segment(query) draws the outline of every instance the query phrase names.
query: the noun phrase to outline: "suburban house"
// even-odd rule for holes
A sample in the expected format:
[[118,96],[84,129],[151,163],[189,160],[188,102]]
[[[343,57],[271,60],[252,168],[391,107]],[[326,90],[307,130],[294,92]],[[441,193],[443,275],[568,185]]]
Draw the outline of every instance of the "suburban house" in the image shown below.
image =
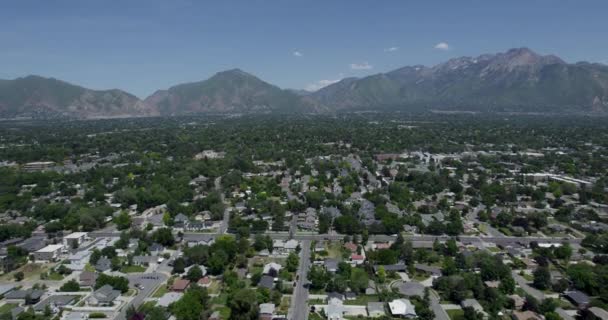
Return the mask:
[[589,306],[591,299],[585,294],[584,293],[577,290],[572,290],[574,291],[570,291],[566,292],[564,296],[574,304],[577,308],[582,309],[583,309]]
[[25,301],[25,304],[37,304],[44,293],[44,291],[42,290],[27,289],[29,290],[14,290],[9,292],[4,295],[4,299],[8,301],[12,301],[21,300]]
[[263,271],[263,274],[268,275],[273,277],[277,277],[282,267],[280,264],[273,262],[264,265]]
[[79,282],[80,286],[85,287],[93,287],[95,284],[97,278],[97,274],[95,272],[89,271],[83,271],[79,276]]
[[360,265],[364,263],[365,259],[364,255],[352,254],[350,258],[351,265]]
[[395,299],[389,303],[389,308],[392,316],[398,317],[411,318],[415,318],[416,316],[415,308],[411,302],[407,299]]
[[324,266],[326,270],[327,271],[333,273],[337,272],[338,268],[338,264],[339,264],[338,260],[330,258],[324,260]]
[[368,302],[367,306],[367,310],[369,317],[375,318],[377,317],[381,317],[386,315],[385,311],[384,304],[383,302]]
[[175,280],[171,288],[172,291],[177,292],[183,292],[189,287],[190,283],[190,281],[185,279],[179,279]]
[[97,262],[95,266],[95,269],[99,272],[103,272],[111,269],[111,262],[108,258],[104,257],[101,257]]
[[92,306],[109,306],[113,305],[114,301],[119,297],[121,293],[119,290],[115,290],[111,285],[105,285],[93,292],[88,299],[88,304]]
[[263,275],[260,280],[258,284],[258,287],[262,288],[273,289],[274,287],[274,277],[266,275]]
[[263,320],[272,320],[275,309],[275,305],[272,303],[264,303],[259,305],[259,318]]

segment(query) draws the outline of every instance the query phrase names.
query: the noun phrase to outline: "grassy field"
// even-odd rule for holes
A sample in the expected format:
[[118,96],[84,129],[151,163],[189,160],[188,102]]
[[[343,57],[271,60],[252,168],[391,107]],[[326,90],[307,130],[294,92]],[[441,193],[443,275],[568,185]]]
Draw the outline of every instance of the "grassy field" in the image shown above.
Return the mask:
[[13,271],[4,275],[0,276],[0,280],[6,281],[9,280],[14,280],[14,274],[18,272],[24,272],[24,280],[36,280],[40,279],[40,274],[44,272],[49,272],[47,271],[55,265],[53,264],[46,264],[28,263]]
[[343,258],[343,250],[342,245],[338,242],[333,242],[328,245],[327,253],[328,251],[328,257],[340,260]]
[[141,273],[146,271],[146,268],[142,266],[131,265],[133,266],[123,266],[120,270],[121,272],[126,273]]
[[446,310],[446,311],[449,316],[451,320],[463,320],[464,318],[464,311],[461,309],[453,309],[451,310]]

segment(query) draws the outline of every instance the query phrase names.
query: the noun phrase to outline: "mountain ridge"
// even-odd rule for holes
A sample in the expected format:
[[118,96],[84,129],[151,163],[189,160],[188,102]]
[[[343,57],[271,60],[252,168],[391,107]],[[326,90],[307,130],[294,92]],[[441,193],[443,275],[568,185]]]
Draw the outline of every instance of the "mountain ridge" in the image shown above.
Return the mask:
[[95,118],[205,114],[260,113],[328,113],[373,110],[405,111],[424,110],[498,112],[569,113],[608,114],[608,66],[598,63],[583,62],[569,63],[554,55],[541,55],[527,48],[516,48],[493,54],[483,54],[476,57],[457,57],[432,66],[412,65],[360,78],[347,78],[313,92],[280,88],[238,68],[218,72],[204,80],[178,84],[155,92],[143,100],[120,89],[92,90],[57,79],[31,75],[11,80],[0,80],[0,118],[30,117],[35,118],[69,117],[78,118]]

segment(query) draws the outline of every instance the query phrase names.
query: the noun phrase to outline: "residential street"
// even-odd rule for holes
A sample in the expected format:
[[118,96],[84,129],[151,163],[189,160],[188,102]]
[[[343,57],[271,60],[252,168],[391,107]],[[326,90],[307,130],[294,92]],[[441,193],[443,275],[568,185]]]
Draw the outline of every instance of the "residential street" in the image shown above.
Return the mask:
[[435,315],[435,320],[450,320],[450,319],[447,313],[442,307],[440,304],[440,299],[438,295],[435,291],[431,289],[430,292],[431,308],[433,311]]
[[[138,291],[137,295],[127,304],[123,306],[119,313],[116,317],[117,320],[122,320],[126,319],[126,312],[130,305],[134,305],[137,309],[144,301],[144,300],[152,295],[160,285],[166,281],[168,277],[164,273],[159,273],[143,274],[140,273],[136,274],[131,274],[127,276],[129,283],[129,287],[137,289]],[[135,288],[136,283],[143,287],[143,289]]]
[[299,266],[297,273],[299,276],[296,287],[294,289],[288,314],[287,319],[292,320],[306,320],[308,317],[308,289],[305,285],[307,282],[307,276],[310,266],[310,251],[311,243],[309,240],[305,240],[300,243],[301,247]]

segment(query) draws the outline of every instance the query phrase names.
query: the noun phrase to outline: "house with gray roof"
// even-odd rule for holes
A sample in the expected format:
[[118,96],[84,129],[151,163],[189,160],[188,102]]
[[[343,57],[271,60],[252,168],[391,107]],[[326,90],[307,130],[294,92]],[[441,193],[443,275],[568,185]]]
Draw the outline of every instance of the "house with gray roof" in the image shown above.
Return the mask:
[[375,318],[377,317],[381,317],[386,315],[385,311],[385,307],[383,302],[368,302],[367,306],[367,310],[369,317]]
[[[33,304],[38,303],[45,292],[42,290],[26,289],[28,290],[13,290],[5,294],[4,297],[7,300],[24,300],[26,304]],[[28,298],[27,300],[26,302],[26,298]]]
[[77,296],[73,295],[53,295],[40,302],[33,307],[36,312],[43,312],[48,304],[54,314],[59,312],[59,309],[72,304],[76,300]]
[[103,257],[99,259],[95,266],[95,269],[99,272],[103,272],[111,269],[111,262],[108,258],[104,257]]
[[274,278],[270,276],[266,275],[263,275],[260,280],[258,284],[258,287],[262,288],[273,289],[274,287]]
[[326,271],[334,273],[337,272],[338,268],[338,264],[339,264],[338,260],[330,258],[328,258],[324,260],[324,266],[326,270]]
[[88,304],[94,306],[109,306],[113,305],[114,301],[119,297],[121,293],[119,290],[115,290],[111,285],[105,285],[95,291],[94,291],[88,299]]

